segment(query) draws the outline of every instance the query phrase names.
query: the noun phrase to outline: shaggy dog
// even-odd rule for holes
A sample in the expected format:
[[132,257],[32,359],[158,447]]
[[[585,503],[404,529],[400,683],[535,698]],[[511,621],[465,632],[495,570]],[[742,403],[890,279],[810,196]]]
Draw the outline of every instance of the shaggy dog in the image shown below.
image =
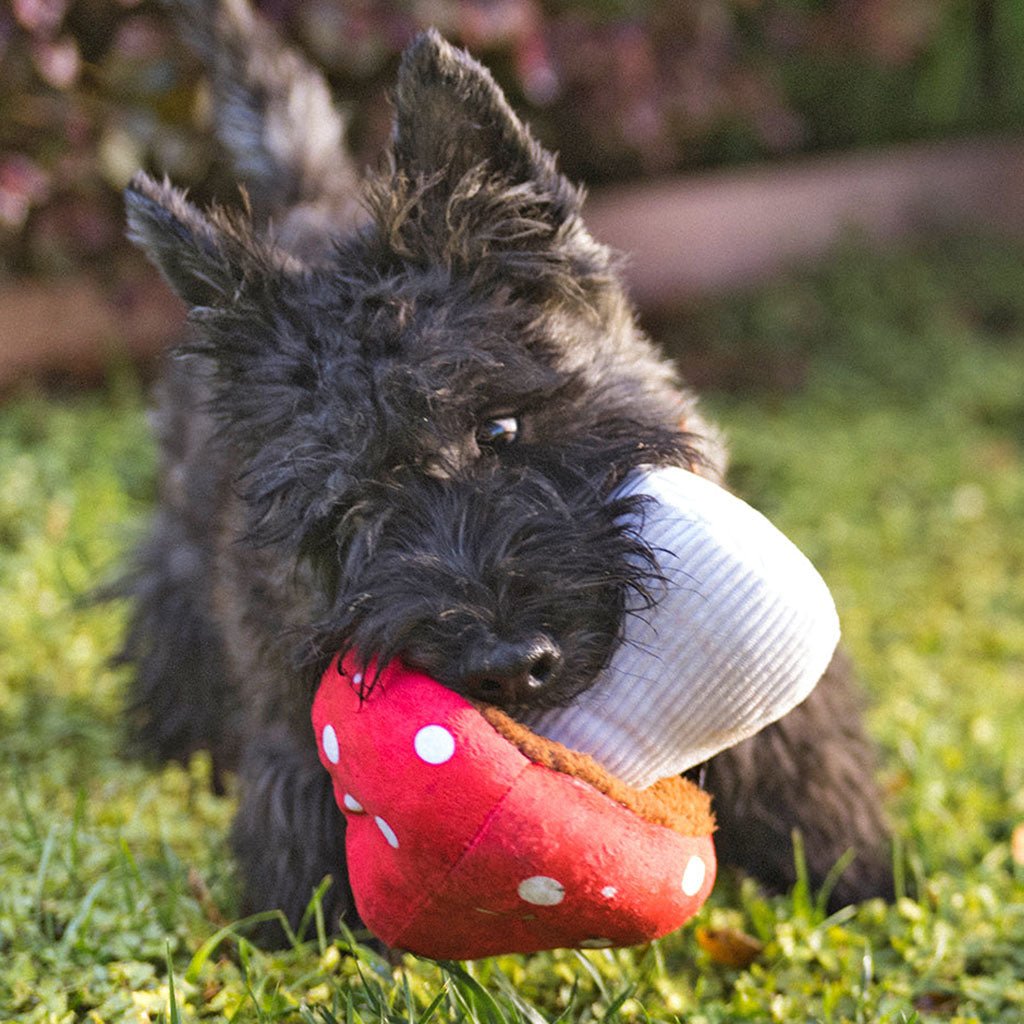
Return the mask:
[[[608,496],[639,465],[682,465],[719,480],[726,469],[723,447],[668,363],[641,332],[609,251],[590,236],[581,217],[581,195],[521,123],[486,70],[429,31],[403,57],[394,94],[394,132],[384,168],[360,183],[344,149],[344,127],[321,77],[237,0],[177,0],[181,22],[211,70],[218,129],[248,197],[241,210],[198,210],[175,188],[139,174],[127,193],[130,232],[190,308],[191,340],[166,367],[153,417],[163,456],[159,508],[130,580],[133,614],[122,658],[134,667],[129,719],[137,748],[166,759],[210,749],[217,771],[238,771],[241,797],[233,834],[248,912],[280,907],[294,924],[324,875],[336,876],[325,907],[333,921],[355,918],[344,877],[343,823],[310,733],[310,702],[319,675],[338,649],[384,662],[396,655],[456,690],[510,709],[565,704],[591,684],[616,647],[627,610],[646,594],[650,553],[620,525],[627,505]],[[847,667],[839,655],[810,699],[777,724],[708,763],[702,776],[716,803],[719,857],[777,888],[794,882],[793,830],[800,830],[811,879],[818,884],[849,850],[855,855],[830,894],[833,906],[891,890],[889,843]]]

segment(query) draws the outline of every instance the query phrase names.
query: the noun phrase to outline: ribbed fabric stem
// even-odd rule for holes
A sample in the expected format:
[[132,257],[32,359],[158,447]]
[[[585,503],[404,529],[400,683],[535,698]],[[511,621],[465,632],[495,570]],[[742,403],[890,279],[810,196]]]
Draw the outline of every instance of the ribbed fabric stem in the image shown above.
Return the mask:
[[654,499],[645,510],[641,533],[658,557],[659,568],[666,579],[655,608],[627,617],[623,643],[595,684],[570,707],[532,713],[523,720],[536,732],[590,755],[629,785],[642,788],[701,762],[775,721],[807,697],[828,665],[839,639],[839,618],[825,582],[804,555],[762,515],[719,486],[680,468],[660,468],[638,471],[620,488],[620,495],[644,494]]

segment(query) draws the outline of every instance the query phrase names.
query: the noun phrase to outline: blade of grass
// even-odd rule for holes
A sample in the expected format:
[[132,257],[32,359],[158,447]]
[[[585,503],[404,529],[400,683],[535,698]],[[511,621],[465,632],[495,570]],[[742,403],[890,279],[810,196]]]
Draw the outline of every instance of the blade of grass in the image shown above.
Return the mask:
[[13,785],[19,806],[29,830],[31,844],[38,845],[41,840],[40,830],[29,806],[23,782],[23,775],[11,756],[8,761],[12,766]]
[[120,867],[120,879],[127,912],[134,914],[136,910],[136,900],[132,885],[133,880],[138,890],[144,888],[144,882],[137,863],[129,848],[125,837],[120,837],[118,847],[118,852]]
[[568,996],[565,1008],[550,1024],[562,1024],[570,1019],[570,1014],[574,1012],[579,988],[578,978],[574,978]]
[[503,972],[498,971],[492,976],[503,995],[515,1008],[521,1018],[530,1024],[549,1024],[548,1018],[541,1013],[538,1008],[529,1003],[515,988]]
[[374,978],[373,984],[368,983],[366,974],[363,971],[363,965],[357,960],[355,965],[358,974],[363,984],[363,993],[365,997],[371,1005],[372,1010],[376,1013],[379,1018],[383,1019],[386,1006],[386,1004],[382,997],[379,979]]
[[166,950],[165,954],[168,980],[168,1002],[169,1024],[181,1024],[181,1020],[176,1000],[176,995],[174,981],[174,973],[171,955],[170,943],[166,943]]
[[[202,968],[219,946],[229,939],[241,943],[244,939],[239,930],[243,928],[268,921],[277,920],[286,930],[286,934],[291,931],[281,910],[273,910],[258,913],[231,923],[219,929],[202,944],[192,958],[185,973],[185,979],[191,983],[195,983]],[[294,932],[288,937],[294,940]]]
[[105,875],[96,881],[90,888],[81,903],[78,911],[70,921],[61,939],[61,949],[68,950],[77,942],[81,929],[87,924],[96,900],[107,887],[109,880]]
[[76,793],[75,807],[72,819],[72,824],[68,840],[68,866],[72,877],[77,883],[80,858],[80,852],[79,839],[84,826],[87,803],[86,793],[84,787],[79,787]]
[[600,973],[586,954],[579,950],[573,950],[575,957],[592,979],[596,987],[601,998],[606,1001],[611,998],[610,994]]
[[441,990],[435,996],[422,1013],[418,1021],[412,1016],[412,1006],[410,1003],[409,1012],[409,1018],[410,1024],[428,1024],[435,1014],[448,993],[448,984],[445,980],[442,984]]
[[297,948],[304,941],[306,932],[311,919],[315,920],[319,954],[323,955],[327,947],[327,937],[322,905],[323,897],[333,883],[333,876],[327,875],[321,881],[313,892],[294,935],[293,948]]
[[796,881],[791,892],[791,898],[795,915],[810,920],[813,912],[814,906],[803,838],[802,834],[798,829],[794,829],[791,834]]
[[43,907],[45,887],[49,869],[50,861],[56,845],[56,833],[57,827],[55,823],[49,829],[41,851],[35,882],[36,902],[37,913],[41,922],[45,915]]
[[818,918],[826,917],[828,900],[843,874],[856,857],[856,851],[851,848],[846,851],[835,863],[826,876],[818,890],[815,899],[815,911]]
[[899,900],[905,898],[907,894],[906,859],[902,836],[897,833],[893,835],[892,845],[893,878],[895,899]]
[[492,995],[460,964],[454,961],[438,961],[440,968],[451,980],[453,990],[470,1012],[476,1014],[476,1019],[482,1019],[495,1024],[503,1024],[509,1019]]
[[634,995],[638,987],[634,984],[630,984],[619,993],[608,1007],[600,1019],[605,1024],[610,1024],[625,1002]]

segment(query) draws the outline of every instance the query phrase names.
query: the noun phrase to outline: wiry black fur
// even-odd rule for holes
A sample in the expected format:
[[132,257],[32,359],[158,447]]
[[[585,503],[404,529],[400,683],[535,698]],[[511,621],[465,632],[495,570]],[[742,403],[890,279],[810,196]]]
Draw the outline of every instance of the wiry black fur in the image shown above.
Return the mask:
[[[536,687],[531,703],[567,703],[593,680],[620,640],[624,618],[646,602],[651,554],[622,521],[626,505],[607,497],[628,471],[641,464],[695,465],[714,479],[725,469],[721,446],[670,368],[638,329],[608,251],[591,239],[580,217],[581,197],[511,111],[486,70],[430,32],[416,42],[403,61],[395,94],[396,124],[390,162],[363,186],[364,220],[350,226],[352,173],[339,143],[334,164],[324,158],[324,141],[344,137],[319,76],[277,42],[238,0],[174,0],[212,68],[222,139],[255,181],[252,211],[202,213],[171,187],[139,175],[127,194],[131,232],[190,306],[194,337],[167,370],[155,419],[164,455],[162,502],[133,579],[134,615],[123,655],[136,666],[130,717],[138,746],[166,759],[209,746],[220,765],[240,771],[243,792],[233,837],[245,879],[247,911],[279,906],[295,922],[322,876],[343,872],[342,823],[310,737],[309,708],[314,683],[332,653],[348,648],[365,660],[402,656],[455,688],[473,692],[499,659],[525,655]],[[779,886],[793,881],[790,829],[802,829],[813,878],[820,880],[849,846],[858,857],[833,894],[834,904],[889,890],[887,842],[860,722],[839,672],[831,670],[815,695],[786,721],[713,761],[708,776],[720,823],[720,854]],[[328,121],[311,142],[281,112],[311,105]],[[331,915],[353,914],[343,878],[327,899]],[[495,419],[518,420],[514,444],[492,436]]]

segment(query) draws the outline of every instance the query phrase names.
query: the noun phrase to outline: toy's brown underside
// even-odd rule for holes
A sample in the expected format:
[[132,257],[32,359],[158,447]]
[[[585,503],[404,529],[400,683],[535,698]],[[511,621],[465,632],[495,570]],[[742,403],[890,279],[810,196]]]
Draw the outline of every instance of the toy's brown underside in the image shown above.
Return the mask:
[[493,728],[514,745],[530,760],[549,768],[578,778],[650,822],[668,827],[684,835],[697,837],[711,834],[716,826],[710,803],[710,796],[689,780],[676,776],[663,779],[644,789],[634,789],[611,774],[589,755],[572,750],[558,742],[538,735],[497,708],[477,703],[477,709]]

